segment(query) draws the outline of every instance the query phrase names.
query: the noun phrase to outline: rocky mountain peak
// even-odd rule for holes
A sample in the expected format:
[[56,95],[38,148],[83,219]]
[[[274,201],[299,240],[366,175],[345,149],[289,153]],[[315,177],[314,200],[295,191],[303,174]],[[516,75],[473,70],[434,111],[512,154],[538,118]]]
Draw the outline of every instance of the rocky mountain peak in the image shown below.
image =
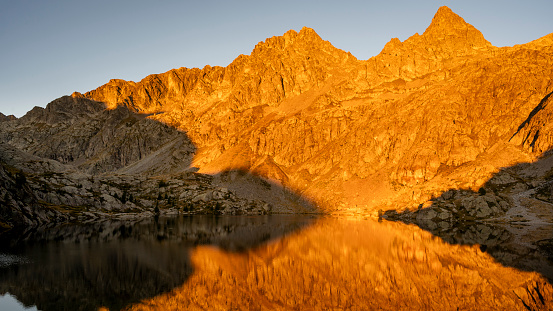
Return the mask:
[[85,98],[85,97],[82,93],[78,92],[77,93],[76,91],[72,93],[71,96],[71,97],[76,98]]
[[299,36],[300,38],[313,40],[322,40],[320,36],[316,33],[314,29],[304,26],[300,31]]
[[455,13],[447,6],[441,6],[435,14],[429,27],[429,28],[443,28],[445,29],[453,27],[453,28],[460,27],[460,28],[465,27],[468,25],[464,20],[464,19]]
[[307,45],[313,45],[318,46],[325,43],[325,42],[312,28],[304,27],[298,32],[292,29],[288,31],[281,36],[276,36],[269,38],[264,41],[257,44],[252,53],[252,55],[256,54],[269,48],[283,50],[290,47],[294,50],[303,47]]
[[486,40],[480,31],[473,26],[469,24],[461,17],[446,6],[441,6],[434,16],[431,23],[424,33],[423,35],[433,43],[437,43],[441,41],[458,41],[463,42],[470,48],[481,48],[491,47],[491,43]]
[[[334,69],[343,70],[348,66],[356,66],[356,59],[350,54],[335,47],[329,42],[324,40],[311,28],[303,27],[300,31],[290,30],[280,36],[275,36],[258,43],[249,55],[240,55],[227,67],[184,68],[175,69],[161,74],[153,74],[137,82],[113,79],[95,90],[85,93],[83,97],[106,103],[107,109],[113,109],[118,106],[124,106],[136,112],[151,114],[176,110],[197,109],[200,102],[204,110],[214,104],[219,106],[218,110],[231,109],[247,109],[260,104],[274,106],[287,97],[300,94],[316,86],[322,86],[325,80],[332,75],[328,73]],[[173,120],[170,124],[184,123],[182,115]],[[197,120],[195,116],[188,114],[184,119]],[[206,113],[213,113],[215,111],[207,109]],[[81,96],[74,93],[73,97]]]
[[422,35],[415,34],[402,42],[396,38],[391,39],[385,46],[379,55],[371,60],[376,62],[375,66],[379,76],[391,81],[398,78],[410,80],[432,72],[454,66],[464,58],[481,53],[486,53],[495,48],[484,37],[481,32],[467,22],[448,7],[443,6],[436,13],[431,23]]
[[74,92],[72,96],[63,96],[50,102],[46,107],[47,108],[36,107],[23,116],[21,120],[30,121],[44,122],[48,124],[63,123],[70,123],[78,117],[88,117],[105,109],[105,103],[93,101],[82,97],[78,97]]

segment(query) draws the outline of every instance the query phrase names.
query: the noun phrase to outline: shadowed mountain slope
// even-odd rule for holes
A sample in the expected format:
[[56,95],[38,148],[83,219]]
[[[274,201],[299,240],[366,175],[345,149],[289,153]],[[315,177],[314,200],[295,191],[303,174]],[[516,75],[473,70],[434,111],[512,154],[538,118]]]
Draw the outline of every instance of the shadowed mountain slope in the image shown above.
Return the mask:
[[[64,96],[50,103],[45,109],[36,107],[20,119],[4,124],[0,136],[2,141],[19,149],[37,156],[73,165],[88,173],[97,174],[116,171],[125,167],[125,172],[157,174],[172,172],[176,173],[188,168],[195,149],[186,134],[148,118],[144,115],[134,113],[124,107],[106,111],[105,104],[83,98]],[[163,154],[163,162],[150,161],[148,165],[134,163],[139,160],[144,161],[154,153]],[[133,163],[132,169],[127,167]]]

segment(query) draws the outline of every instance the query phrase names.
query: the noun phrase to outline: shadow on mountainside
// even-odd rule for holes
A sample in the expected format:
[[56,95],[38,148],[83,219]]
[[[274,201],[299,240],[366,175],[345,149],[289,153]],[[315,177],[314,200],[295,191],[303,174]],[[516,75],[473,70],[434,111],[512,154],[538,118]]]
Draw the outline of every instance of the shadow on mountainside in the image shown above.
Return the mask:
[[431,203],[427,208],[420,205],[418,210],[398,212],[394,210],[387,211],[381,216],[387,220],[401,221],[408,224],[414,224],[451,244],[472,245],[479,245],[481,250],[487,252],[503,265],[526,271],[536,271],[553,282],[553,151],[548,151],[535,163],[523,163],[502,169],[486,182],[478,191],[454,189],[448,190],[437,197],[431,199]]
[[[213,175],[200,174],[190,167],[196,148],[185,133],[123,107],[107,111],[102,103],[68,96],[54,101],[44,109],[36,108],[20,119],[0,123],[0,140],[3,145],[0,151],[0,223],[11,224],[15,227],[0,234],[0,293],[9,292],[26,305],[35,305],[41,310],[95,310],[103,306],[116,310],[181,286],[193,273],[190,258],[191,249],[198,245],[213,245],[228,251],[243,252],[311,225],[317,210],[310,200],[278,184],[244,170],[229,170]],[[299,211],[310,215],[278,215],[278,213],[291,213]],[[124,216],[125,212],[133,212],[135,216]],[[163,216],[169,212],[179,216]],[[239,214],[226,217],[220,214]]]

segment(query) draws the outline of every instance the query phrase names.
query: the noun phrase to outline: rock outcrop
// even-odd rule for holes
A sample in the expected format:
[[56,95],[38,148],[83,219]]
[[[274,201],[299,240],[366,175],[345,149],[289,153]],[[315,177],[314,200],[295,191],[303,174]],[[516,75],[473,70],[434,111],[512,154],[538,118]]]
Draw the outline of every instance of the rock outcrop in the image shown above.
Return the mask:
[[553,145],[553,136],[552,125],[550,121],[553,117],[553,105],[551,104],[553,101],[552,92],[544,97],[540,102],[530,113],[527,118],[519,127],[516,132],[510,140],[515,144],[523,146],[524,149],[530,152],[543,153],[550,150]]
[[401,78],[407,80],[411,80],[436,71],[450,69],[463,63],[473,56],[484,57],[488,56],[497,48],[492,46],[476,28],[466,22],[459,16],[446,7],[441,7],[435,15],[430,25],[422,35],[415,34],[403,42],[396,38],[387,43],[379,55],[369,60],[368,65],[374,67],[379,77],[385,77],[390,80]]

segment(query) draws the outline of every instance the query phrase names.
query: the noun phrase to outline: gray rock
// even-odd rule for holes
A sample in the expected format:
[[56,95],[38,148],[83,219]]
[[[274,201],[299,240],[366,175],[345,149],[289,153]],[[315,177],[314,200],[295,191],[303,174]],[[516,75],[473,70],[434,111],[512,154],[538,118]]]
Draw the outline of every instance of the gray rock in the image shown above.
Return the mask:
[[452,217],[452,213],[446,210],[443,210],[443,211],[439,213],[437,217],[440,219],[444,220],[449,219]]
[[419,220],[426,220],[435,218],[437,215],[436,211],[435,211],[432,209],[423,209],[418,212],[416,217],[418,221]]
[[207,202],[212,200],[213,198],[213,192],[211,191],[207,191],[198,195],[192,199],[193,204],[194,203],[203,202]]

